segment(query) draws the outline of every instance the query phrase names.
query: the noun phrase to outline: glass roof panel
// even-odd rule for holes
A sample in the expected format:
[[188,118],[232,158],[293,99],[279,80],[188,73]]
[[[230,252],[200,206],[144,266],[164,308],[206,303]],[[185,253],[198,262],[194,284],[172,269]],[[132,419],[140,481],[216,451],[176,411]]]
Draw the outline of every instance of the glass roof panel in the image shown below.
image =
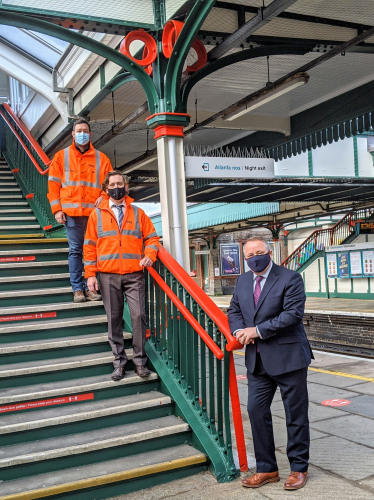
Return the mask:
[[68,43],[67,43],[46,35],[9,26],[1,25],[0,28],[0,36],[20,49],[27,54],[29,54],[40,61],[52,68],[56,64]]

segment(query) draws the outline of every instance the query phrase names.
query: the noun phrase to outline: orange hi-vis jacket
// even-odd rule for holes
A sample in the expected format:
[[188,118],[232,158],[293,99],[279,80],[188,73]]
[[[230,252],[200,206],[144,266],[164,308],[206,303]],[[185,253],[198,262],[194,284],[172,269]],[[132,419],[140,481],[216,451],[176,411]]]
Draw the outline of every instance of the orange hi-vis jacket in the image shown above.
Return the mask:
[[142,209],[131,205],[134,200],[127,196],[125,197],[126,207],[123,212],[123,219],[122,228],[119,228],[117,220],[109,204],[109,198],[103,200],[98,208],[93,211],[89,218],[84,243],[85,278],[96,276],[96,272],[122,274],[142,271],[139,263],[143,257],[148,257],[155,263],[159,246],[159,238],[156,233],[152,222]]
[[94,208],[95,201],[100,197],[102,184],[107,173],[113,170],[109,158],[104,154],[94,148],[90,142],[90,148],[83,154],[77,149],[74,144],[56,153],[52,161],[49,169],[48,186],[48,196],[53,214],[61,210],[66,214],[70,216],[89,216]]

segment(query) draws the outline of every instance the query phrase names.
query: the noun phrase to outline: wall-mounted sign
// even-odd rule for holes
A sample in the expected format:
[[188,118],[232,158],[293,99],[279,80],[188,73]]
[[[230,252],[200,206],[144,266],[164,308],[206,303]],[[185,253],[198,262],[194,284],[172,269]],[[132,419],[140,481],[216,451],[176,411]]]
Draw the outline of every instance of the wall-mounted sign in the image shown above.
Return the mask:
[[363,273],[365,276],[369,276],[374,275],[374,250],[366,250],[362,252],[363,266]]
[[274,169],[274,160],[267,158],[240,158],[218,157],[209,157],[185,156],[186,178],[250,178],[254,179],[271,178],[275,178]]
[[350,276],[349,269],[348,256],[348,252],[340,252],[342,253],[338,253],[338,274],[339,278],[349,278]]
[[195,253],[195,255],[208,255],[210,254],[210,250],[196,250]]
[[240,246],[238,242],[233,244],[221,244],[220,247],[221,269],[221,276],[240,275]]
[[337,256],[335,253],[331,253],[326,255],[327,263],[327,273],[328,277],[337,277],[338,273],[337,272]]
[[350,263],[350,267],[351,277],[362,277],[362,261],[361,254],[360,250],[355,252],[349,252]]

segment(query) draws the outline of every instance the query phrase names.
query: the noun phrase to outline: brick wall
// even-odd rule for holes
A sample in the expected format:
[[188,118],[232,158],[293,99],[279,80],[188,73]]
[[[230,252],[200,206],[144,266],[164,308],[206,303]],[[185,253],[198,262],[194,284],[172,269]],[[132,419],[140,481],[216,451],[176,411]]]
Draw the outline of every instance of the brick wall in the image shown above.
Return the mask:
[[345,314],[322,314],[311,312],[306,312],[304,316],[303,321],[308,339],[311,340],[329,342],[352,346],[374,348],[374,317],[369,316]]

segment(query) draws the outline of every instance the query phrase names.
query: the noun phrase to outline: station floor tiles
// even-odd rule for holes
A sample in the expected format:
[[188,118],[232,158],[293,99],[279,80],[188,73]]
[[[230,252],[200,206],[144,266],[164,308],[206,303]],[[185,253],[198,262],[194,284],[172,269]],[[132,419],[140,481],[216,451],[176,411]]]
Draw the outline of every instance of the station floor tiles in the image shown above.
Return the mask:
[[[252,470],[231,483],[218,484],[210,473],[203,473],[184,479],[119,497],[115,500],[158,500],[165,499],[188,500],[242,500],[247,498],[251,500],[281,499],[286,500],[297,498],[308,500],[359,500],[374,499],[374,360],[317,352],[308,372],[308,383],[310,403],[309,413],[311,434],[309,480],[305,487],[298,491],[285,491],[282,486],[289,473],[289,466],[286,454],[286,444],[287,440],[284,407],[278,390],[272,406],[274,433],[281,481],[253,490],[243,488],[240,483],[243,478],[252,474],[255,465],[250,425],[246,411],[247,383],[243,352],[237,352],[235,358],[249,465]],[[321,402],[330,399],[342,399],[350,401],[350,405],[339,407],[322,406]]]
[[[345,299],[335,298],[328,299],[324,297],[307,297],[305,309],[307,310],[330,311],[338,311],[364,313],[374,313],[374,300]],[[214,302],[221,308],[227,308],[230,303],[232,295],[222,295],[224,296],[211,297]]]

